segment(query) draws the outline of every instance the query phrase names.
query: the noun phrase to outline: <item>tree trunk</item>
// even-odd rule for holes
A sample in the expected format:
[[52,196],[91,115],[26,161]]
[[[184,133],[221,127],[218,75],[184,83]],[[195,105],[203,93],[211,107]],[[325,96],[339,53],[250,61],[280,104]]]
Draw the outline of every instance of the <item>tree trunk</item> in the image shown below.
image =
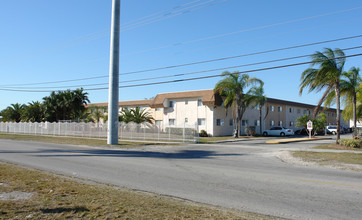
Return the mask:
[[263,106],[259,105],[259,121],[260,131],[260,135],[262,135],[262,107]]
[[338,140],[340,139],[340,91],[339,84],[337,81],[337,84],[335,88],[336,96],[336,107],[337,107],[336,111],[337,129],[337,133],[336,144],[338,144]]
[[357,119],[356,110],[356,106],[357,102],[356,104],[357,100],[356,95],[355,93],[353,96],[353,115],[354,129],[355,131],[355,129],[357,126],[356,127]]

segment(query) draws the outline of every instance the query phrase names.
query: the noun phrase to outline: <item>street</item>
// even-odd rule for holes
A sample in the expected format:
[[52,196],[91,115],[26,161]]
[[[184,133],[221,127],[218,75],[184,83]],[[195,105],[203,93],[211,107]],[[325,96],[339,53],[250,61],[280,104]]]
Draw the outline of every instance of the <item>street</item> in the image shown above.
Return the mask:
[[298,165],[285,163],[275,156],[278,152],[285,150],[307,149],[312,146],[334,142],[334,140],[325,140],[284,144],[265,144],[265,139],[246,140],[215,144],[194,144],[179,146],[163,146],[121,149],[104,147],[72,146],[44,143],[0,140],[0,160],[5,161],[54,173],[67,175],[142,191],[160,194],[213,205],[242,210],[291,219],[361,219],[362,213],[362,173],[358,172],[319,167]]

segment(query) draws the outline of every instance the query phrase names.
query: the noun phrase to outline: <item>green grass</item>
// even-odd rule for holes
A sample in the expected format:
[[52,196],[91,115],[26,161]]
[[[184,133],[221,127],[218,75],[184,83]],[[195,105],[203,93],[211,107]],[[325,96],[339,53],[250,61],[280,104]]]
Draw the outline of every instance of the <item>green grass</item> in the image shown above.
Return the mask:
[[276,219],[271,217],[257,214],[226,209],[201,204],[148,193],[138,192],[106,185],[80,182],[75,179],[46,173],[35,170],[27,169],[10,164],[0,163],[1,177],[0,194],[14,192],[14,191],[29,192],[33,194],[31,198],[26,200],[12,201],[0,201],[0,219]]
[[295,157],[298,157],[305,161],[310,162],[314,162],[318,163],[322,165],[338,165],[339,163],[346,164],[353,164],[362,165],[362,154],[352,153],[344,153],[320,152],[300,151],[292,151],[292,155]]
[[[0,133],[0,139],[7,139],[19,141],[28,141],[43,142],[59,144],[77,145],[100,146],[106,146],[108,142],[104,139],[86,138],[76,137],[72,137],[50,136],[42,136],[30,135],[14,134]],[[135,147],[149,145],[161,145],[160,143],[150,141],[144,142],[140,142],[120,141],[118,145],[114,146],[121,147]],[[162,145],[166,145],[167,144],[162,144]]]
[[324,149],[337,150],[341,150],[358,151],[362,151],[362,149],[355,148],[351,148],[340,145],[334,144],[325,144],[327,145],[322,145],[311,148],[314,149]]

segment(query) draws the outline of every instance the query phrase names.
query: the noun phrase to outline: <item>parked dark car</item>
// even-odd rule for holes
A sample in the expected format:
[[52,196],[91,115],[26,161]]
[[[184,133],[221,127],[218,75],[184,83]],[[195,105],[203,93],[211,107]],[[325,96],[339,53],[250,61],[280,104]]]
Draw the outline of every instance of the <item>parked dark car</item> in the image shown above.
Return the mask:
[[[295,135],[309,135],[308,131],[304,128],[302,129],[300,129],[295,131]],[[324,135],[325,133],[326,132],[322,129],[320,129],[316,131],[316,135]],[[314,130],[312,130],[312,135],[314,132]]]

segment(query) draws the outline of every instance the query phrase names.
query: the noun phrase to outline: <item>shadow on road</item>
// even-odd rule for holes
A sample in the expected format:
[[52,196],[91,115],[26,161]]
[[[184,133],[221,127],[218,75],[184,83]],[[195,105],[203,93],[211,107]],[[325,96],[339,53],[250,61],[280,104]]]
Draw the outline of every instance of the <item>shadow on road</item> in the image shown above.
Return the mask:
[[26,151],[0,151],[0,154],[5,153],[28,153],[38,157],[83,157],[92,156],[115,157],[136,157],[155,158],[178,159],[186,159],[207,158],[221,156],[242,156],[246,154],[221,154],[214,151],[206,150],[183,150],[175,152],[157,152],[153,151],[121,150],[92,149],[86,150],[68,150],[54,149],[52,150],[48,150]]

